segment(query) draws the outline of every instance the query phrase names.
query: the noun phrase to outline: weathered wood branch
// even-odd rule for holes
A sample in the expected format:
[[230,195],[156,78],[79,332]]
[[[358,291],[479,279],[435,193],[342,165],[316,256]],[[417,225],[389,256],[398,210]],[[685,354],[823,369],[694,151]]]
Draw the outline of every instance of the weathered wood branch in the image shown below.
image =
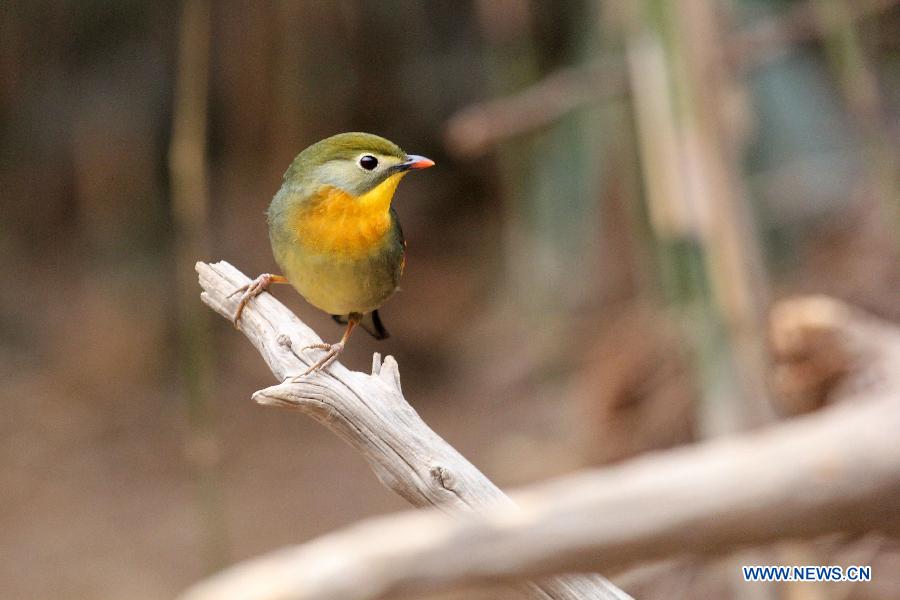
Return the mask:
[[491,584],[579,569],[617,569],[634,562],[684,554],[717,555],[745,546],[789,538],[810,538],[833,532],[896,530],[900,525],[900,337],[895,329],[817,298],[805,309],[812,318],[797,322],[795,314],[780,312],[787,337],[775,342],[784,349],[801,348],[808,333],[828,329],[828,321],[850,319],[852,327],[833,340],[866,364],[857,363],[855,383],[842,391],[849,401],[757,432],[633,460],[616,467],[584,473],[514,493],[518,511],[503,504],[452,519],[434,509],[369,520],[339,532],[238,565],[195,587],[187,597],[193,600],[240,598],[275,598],[364,600],[479,584]]
[[191,600],[257,598],[372,600],[390,594],[415,596],[430,590],[495,583],[568,570],[621,568],[633,562],[682,554],[719,555],[744,546],[788,538],[809,538],[837,531],[867,531],[900,525],[900,405],[893,397],[858,406],[842,405],[761,433],[653,456],[610,469],[583,474],[512,495],[522,511],[490,510],[455,521],[432,509],[373,519],[297,547],[284,549],[233,568],[197,587],[187,598]]
[[[299,352],[303,346],[321,342],[316,334],[270,294],[262,294],[251,302],[244,311],[238,326],[260,353],[280,383],[255,393],[253,399],[264,405],[296,409],[309,415],[338,434],[360,452],[384,484],[416,506],[437,506],[440,511],[457,515],[488,507],[504,506],[515,511],[510,499],[475,467],[427,426],[403,398],[397,362],[389,356],[383,362],[375,355],[371,374],[351,371],[336,362],[324,373],[292,382],[288,379],[305,371],[316,355]],[[592,598],[623,599],[630,597],[599,575],[572,575],[524,585],[530,598],[576,600]],[[229,296],[235,289],[249,282],[246,276],[225,261],[210,265],[199,261],[196,266],[203,291],[201,300],[222,316],[230,318],[236,307],[237,296]],[[195,598],[292,597],[301,591],[281,588],[276,595],[257,595],[259,587],[232,588],[228,594],[207,596],[205,590],[213,589],[201,585],[189,595]],[[363,580],[364,575],[341,574],[339,579],[346,582]],[[266,578],[257,585],[271,586],[274,582]],[[302,590],[312,589],[307,581],[300,582]]]

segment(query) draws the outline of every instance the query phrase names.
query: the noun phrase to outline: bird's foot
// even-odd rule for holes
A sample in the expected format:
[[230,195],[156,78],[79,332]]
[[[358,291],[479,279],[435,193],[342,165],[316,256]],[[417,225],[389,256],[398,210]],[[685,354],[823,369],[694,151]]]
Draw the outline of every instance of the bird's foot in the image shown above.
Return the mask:
[[295,380],[323,370],[332,364],[336,360],[343,350],[345,346],[343,342],[338,342],[334,344],[321,343],[306,346],[300,350],[315,349],[325,350],[327,352],[319,360],[303,373],[294,379]]
[[237,308],[232,318],[232,323],[236,326],[247,303],[254,297],[267,290],[270,285],[275,281],[278,276],[264,272],[249,283],[238,288],[227,297],[230,298],[239,293],[243,292],[238,304]]

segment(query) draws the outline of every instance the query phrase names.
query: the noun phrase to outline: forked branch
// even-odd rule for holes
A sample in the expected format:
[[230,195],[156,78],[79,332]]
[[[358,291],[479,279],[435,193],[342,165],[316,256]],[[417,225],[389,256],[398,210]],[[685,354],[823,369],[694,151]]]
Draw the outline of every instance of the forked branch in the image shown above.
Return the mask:
[[[369,520],[310,542],[248,561],[199,584],[186,595],[190,600],[256,598],[372,600],[390,595],[416,596],[429,591],[502,583],[584,569],[618,569],[635,562],[683,554],[720,555],[745,546],[789,538],[809,538],[835,532],[897,531],[900,523],[900,340],[897,329],[824,298],[795,301],[776,312],[774,337],[779,356],[807,372],[823,364],[830,373],[836,361],[821,357],[824,339],[850,361],[843,383],[830,389],[843,403],[752,433],[640,458],[612,468],[590,471],[513,493],[516,509],[489,482],[431,432],[426,439],[405,440],[406,430],[377,438],[385,447],[366,456],[377,463],[384,452],[413,456],[411,481],[390,480],[390,485],[420,490],[401,492],[420,505],[423,498],[450,493],[450,502],[440,507]],[[304,391],[282,385],[261,392],[279,403],[313,403],[314,409],[339,421],[344,416],[318,406],[338,389],[319,384]],[[613,597],[622,593],[597,577],[554,579],[542,588],[550,597],[559,597],[571,582],[591,582]],[[335,385],[351,385],[371,376],[337,370]],[[418,430],[424,426],[410,409],[400,411],[404,421]],[[376,399],[399,393],[399,387],[380,382]],[[460,511],[450,519],[446,509],[480,507],[480,512]],[[437,438],[440,455],[427,455],[425,448]],[[343,433],[359,448],[361,435]],[[467,493],[474,483],[480,490],[473,500]],[[274,300],[264,297],[263,314]],[[382,405],[365,401],[377,414]],[[370,433],[386,431],[383,425]]]
[[[391,356],[382,361],[375,355],[371,374],[351,371],[336,362],[325,372],[291,382],[289,378],[305,371],[313,358],[297,351],[305,345],[322,342],[316,334],[270,294],[262,294],[253,300],[243,312],[239,327],[260,353],[280,383],[255,393],[253,399],[264,405],[296,409],[309,415],[339,435],[361,453],[384,484],[417,507],[436,506],[440,511],[457,516],[489,507],[517,512],[509,498],[476,468],[426,425],[403,397],[397,363]],[[363,574],[336,574],[340,586],[349,586],[343,595],[337,590],[321,596],[309,595],[324,572],[320,572],[312,579],[286,577],[271,572],[259,580],[253,575],[225,588],[218,587],[216,578],[195,587],[187,596],[196,599],[320,597],[325,598],[357,597],[350,590],[354,584],[371,590],[378,586]],[[630,598],[600,575],[572,575],[526,584],[525,589],[531,598],[566,600]],[[205,303],[227,319],[233,314],[238,299],[230,293],[250,280],[226,261],[209,265],[201,262],[196,265]],[[424,531],[417,534],[418,539],[430,534]],[[228,571],[218,577],[231,578]]]

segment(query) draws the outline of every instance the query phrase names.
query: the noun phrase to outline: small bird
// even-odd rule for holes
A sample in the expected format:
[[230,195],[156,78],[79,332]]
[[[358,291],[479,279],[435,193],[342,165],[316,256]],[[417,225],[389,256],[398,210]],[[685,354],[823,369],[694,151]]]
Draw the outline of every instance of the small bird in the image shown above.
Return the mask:
[[346,328],[340,341],[333,344],[316,344],[303,348],[325,350],[324,355],[301,376],[327,368],[342,352],[357,323],[377,339],[389,337],[376,311],[396,291],[404,267],[406,246],[398,219],[391,202],[400,180],[409,172],[434,166],[434,162],[422,156],[408,154],[387,139],[368,133],[350,132],[335,135],[309,146],[298,155],[285,173],[283,184],[271,202],[267,214],[272,251],[283,275],[264,273],[232,294],[243,292],[233,318],[236,325],[247,303],[274,283],[289,283],[311,304],[328,313]]

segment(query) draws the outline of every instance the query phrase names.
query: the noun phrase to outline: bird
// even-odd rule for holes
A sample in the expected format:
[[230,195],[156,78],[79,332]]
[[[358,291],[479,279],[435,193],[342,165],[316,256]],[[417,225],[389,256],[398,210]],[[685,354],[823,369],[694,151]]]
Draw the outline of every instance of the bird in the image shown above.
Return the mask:
[[377,135],[360,132],[348,132],[334,135],[311,145],[298,154],[285,173],[283,183],[268,207],[267,220],[272,253],[283,274],[263,273],[231,294],[242,293],[232,320],[236,327],[248,302],[274,284],[290,284],[310,304],[330,314],[335,321],[347,326],[339,342],[307,345],[303,350],[323,350],[324,354],[303,373],[301,378],[325,369],[335,361],[344,349],[354,328],[359,325],[378,340],[389,336],[377,311],[396,291],[405,266],[406,244],[392,201],[400,180],[410,172],[434,166],[434,161],[423,156],[405,153],[397,144]]

